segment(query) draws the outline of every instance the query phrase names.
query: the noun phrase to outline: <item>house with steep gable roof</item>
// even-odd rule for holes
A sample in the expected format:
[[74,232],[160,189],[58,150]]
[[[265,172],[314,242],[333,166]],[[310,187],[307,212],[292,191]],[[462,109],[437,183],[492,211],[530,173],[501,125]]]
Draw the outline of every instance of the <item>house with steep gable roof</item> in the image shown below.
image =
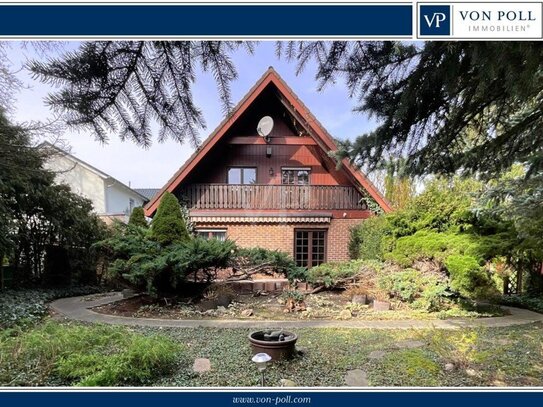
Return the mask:
[[[338,166],[328,152],[338,150],[333,138],[271,66],[226,118],[221,123],[145,207],[147,216],[153,216],[165,191],[173,193],[188,207],[190,216],[198,234],[206,238],[231,239],[243,247],[257,247],[280,250],[291,254],[299,266],[310,267],[329,261],[348,260],[348,244],[351,228],[373,215],[368,204],[369,200],[375,203],[385,212],[390,212],[391,206],[364,174],[345,160]],[[263,117],[272,118],[273,126],[265,137],[257,128]]]
[[95,212],[101,219],[108,223],[115,219],[127,222],[130,214],[134,208],[143,206],[150,199],[118,180],[61,148],[48,142],[40,144],[40,148],[48,150],[47,158],[44,164],[45,168],[55,173],[55,183],[60,184],[65,184],[69,186],[71,191],[91,201]]

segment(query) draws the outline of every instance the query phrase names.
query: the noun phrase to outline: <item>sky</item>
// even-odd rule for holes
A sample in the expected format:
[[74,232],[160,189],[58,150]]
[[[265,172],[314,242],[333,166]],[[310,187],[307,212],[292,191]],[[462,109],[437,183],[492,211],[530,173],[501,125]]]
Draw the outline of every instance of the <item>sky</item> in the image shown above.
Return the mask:
[[[357,101],[349,97],[349,93],[342,79],[319,92],[315,78],[316,69],[314,64],[309,64],[300,75],[296,75],[296,63],[278,59],[275,54],[275,41],[258,43],[252,56],[241,50],[237,52],[232,57],[238,71],[238,79],[231,84],[233,102],[237,103],[263,74],[270,65],[274,68],[333,136],[339,139],[351,139],[375,127],[376,123],[366,115],[352,111]],[[69,129],[61,137],[71,148],[71,153],[120,181],[135,188],[161,188],[194,151],[188,143],[181,144],[171,140],[160,143],[155,140],[150,148],[145,149],[130,141],[122,141],[113,134],[106,144],[97,141],[92,134]],[[24,67],[24,62],[29,58],[37,57],[34,51],[26,49],[14,43],[8,53],[13,69],[18,71],[18,76],[26,85],[16,96],[17,100],[13,115],[15,121],[46,120],[54,115],[43,100],[49,93],[55,90],[52,86],[32,79]],[[193,95],[196,103],[202,110],[207,126],[200,134],[202,141],[215,129],[222,119],[223,115],[215,81],[211,74],[198,71],[193,89]],[[77,49],[78,43],[65,43],[65,50]]]

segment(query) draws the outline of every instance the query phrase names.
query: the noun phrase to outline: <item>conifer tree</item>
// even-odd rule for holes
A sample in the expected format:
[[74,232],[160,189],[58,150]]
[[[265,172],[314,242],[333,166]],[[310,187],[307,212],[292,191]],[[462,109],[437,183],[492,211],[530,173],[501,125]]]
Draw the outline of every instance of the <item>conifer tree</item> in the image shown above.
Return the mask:
[[130,216],[129,221],[128,223],[135,226],[147,228],[148,226],[147,222],[145,218],[144,211],[142,207],[138,207],[134,208]]
[[181,211],[181,208],[177,199],[171,192],[165,192],[162,197],[156,213],[151,225],[151,237],[156,241],[163,246],[167,246],[173,243],[186,241],[190,239]]

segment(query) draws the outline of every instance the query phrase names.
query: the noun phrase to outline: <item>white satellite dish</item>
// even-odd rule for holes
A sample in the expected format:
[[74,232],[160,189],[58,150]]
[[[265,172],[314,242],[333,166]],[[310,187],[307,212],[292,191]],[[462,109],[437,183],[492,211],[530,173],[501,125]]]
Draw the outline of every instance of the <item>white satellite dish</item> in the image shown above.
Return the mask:
[[258,134],[262,137],[268,137],[271,132],[273,128],[274,123],[272,118],[269,116],[265,116],[259,120],[257,127],[257,130]]

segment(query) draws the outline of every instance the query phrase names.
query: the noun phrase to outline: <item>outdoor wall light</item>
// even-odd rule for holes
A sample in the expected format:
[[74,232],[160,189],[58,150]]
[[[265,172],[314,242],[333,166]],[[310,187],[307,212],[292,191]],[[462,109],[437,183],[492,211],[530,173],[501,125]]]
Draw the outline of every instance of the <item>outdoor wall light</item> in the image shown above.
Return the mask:
[[271,146],[267,146],[266,149],[266,157],[269,158],[272,156],[272,148]]
[[274,171],[273,167],[270,167],[269,171],[269,175],[272,176],[274,175]]
[[268,362],[272,360],[271,356],[266,353],[258,353],[253,356],[252,360],[256,365],[258,369],[261,374],[261,386],[264,387],[265,385],[265,377],[264,373],[267,367]]

